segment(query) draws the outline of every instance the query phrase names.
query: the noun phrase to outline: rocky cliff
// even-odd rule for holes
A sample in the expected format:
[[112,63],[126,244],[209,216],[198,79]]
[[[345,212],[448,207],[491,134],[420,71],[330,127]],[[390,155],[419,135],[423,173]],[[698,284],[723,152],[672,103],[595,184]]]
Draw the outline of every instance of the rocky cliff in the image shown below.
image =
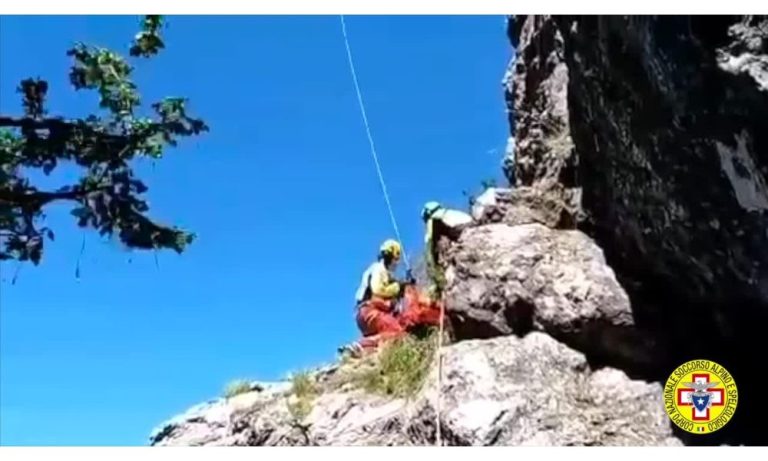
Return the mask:
[[[512,187],[487,190],[471,210],[477,222],[454,239],[440,241],[440,261],[446,273],[445,301],[453,340],[444,350],[440,392],[434,366],[408,398],[371,392],[352,378],[366,362],[337,364],[308,373],[304,384],[254,385],[252,391],[206,403],[160,426],[151,436],[152,445],[423,445],[436,443],[436,417],[439,413],[444,445],[677,445],[683,443],[765,444],[766,440],[758,416],[768,409],[758,393],[759,363],[753,363],[761,329],[768,324],[768,88],[768,19],[760,17],[522,17],[510,21],[509,36],[518,53],[504,80],[515,149],[503,166]],[[742,394],[736,416],[725,428],[706,438],[676,434],[663,409],[661,385],[676,365],[693,358],[715,359],[731,371]]]
[[[680,445],[679,441],[672,436],[668,418],[663,412],[661,385],[631,380],[622,372],[612,369],[591,370],[584,356],[543,333],[533,332],[524,337],[504,336],[493,339],[463,341],[447,347],[444,354],[441,403],[442,440],[444,445]],[[338,365],[312,372],[313,392],[311,405],[306,414],[298,416],[291,410],[292,399],[300,398],[289,384],[259,385],[254,391],[202,405],[160,426],[150,437],[153,445],[166,445],[433,445],[436,441],[436,371],[430,373],[419,393],[408,399],[378,396],[349,385],[344,375],[355,365]]]
[[768,407],[758,395],[759,369],[752,360],[764,326],[768,324],[768,69],[768,18],[755,16],[635,17],[520,17],[509,27],[509,35],[518,45],[518,58],[507,79],[507,101],[513,106],[516,131],[515,161],[508,159],[506,171],[512,183],[557,204],[560,227],[577,228],[595,240],[629,296],[637,326],[649,332],[656,343],[663,343],[664,353],[657,353],[651,378],[660,379],[676,365],[695,355],[710,358],[733,370],[745,402],[728,428],[716,436],[754,442],[768,440],[757,430],[759,417]]

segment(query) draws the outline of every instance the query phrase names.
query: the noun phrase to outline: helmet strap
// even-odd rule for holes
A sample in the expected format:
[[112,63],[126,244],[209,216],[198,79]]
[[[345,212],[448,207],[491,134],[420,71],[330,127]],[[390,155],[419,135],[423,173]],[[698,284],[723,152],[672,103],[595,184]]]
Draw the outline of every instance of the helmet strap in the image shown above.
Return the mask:
[[428,212],[426,218],[427,219],[429,219],[436,214],[436,212],[440,210],[442,207],[443,206],[438,206]]

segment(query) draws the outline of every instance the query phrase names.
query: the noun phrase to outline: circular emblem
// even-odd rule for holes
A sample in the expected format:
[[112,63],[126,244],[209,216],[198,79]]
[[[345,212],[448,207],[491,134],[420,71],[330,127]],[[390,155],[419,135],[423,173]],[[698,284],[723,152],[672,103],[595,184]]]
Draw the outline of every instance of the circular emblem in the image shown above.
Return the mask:
[[664,390],[664,397],[665,409],[670,418],[677,426],[686,431],[695,434],[706,434],[714,432],[725,426],[734,415],[738,400],[738,391],[734,380],[728,371],[717,363],[707,360],[692,360],[681,365],[673,371],[666,383]]

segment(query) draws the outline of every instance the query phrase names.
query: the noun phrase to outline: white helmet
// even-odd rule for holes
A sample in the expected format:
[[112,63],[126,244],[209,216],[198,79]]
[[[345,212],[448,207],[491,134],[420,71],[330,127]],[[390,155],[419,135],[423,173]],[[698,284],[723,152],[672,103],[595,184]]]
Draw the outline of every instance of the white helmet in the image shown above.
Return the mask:
[[422,209],[421,215],[423,220],[426,221],[438,210],[443,207],[436,201],[431,201],[426,203]]

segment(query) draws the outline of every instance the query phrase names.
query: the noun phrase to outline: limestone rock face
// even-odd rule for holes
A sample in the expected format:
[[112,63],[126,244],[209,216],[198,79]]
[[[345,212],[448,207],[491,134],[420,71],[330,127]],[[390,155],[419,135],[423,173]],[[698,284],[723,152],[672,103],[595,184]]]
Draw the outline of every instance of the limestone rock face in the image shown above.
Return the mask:
[[584,356],[545,334],[533,331],[523,337],[508,336],[487,340],[463,341],[451,347],[444,360],[444,423],[448,434],[456,444],[481,445],[680,445],[679,441],[673,438],[660,394],[660,385],[631,380],[621,371],[609,368],[592,371]]
[[745,319],[766,319],[768,305],[768,19],[760,17],[529,17],[518,17],[513,31],[519,46],[509,98],[514,100],[516,123],[516,170],[509,176],[517,185],[545,189],[560,188],[564,202],[578,217],[579,227],[594,237],[629,290],[659,304],[676,304],[689,322],[694,312],[701,325],[735,336]]
[[543,331],[600,361],[625,367],[653,365],[652,344],[650,336],[642,334],[635,326],[629,299],[607,264],[599,247],[579,230],[554,230],[540,224],[510,225],[500,223],[475,227],[465,231],[448,252],[446,306],[457,339],[486,338],[499,335],[524,334],[532,330]]
[[[443,445],[680,445],[680,441],[673,437],[669,421],[664,411],[661,385],[631,380],[621,371],[608,368],[592,371],[584,356],[545,334],[533,332],[523,337],[507,336],[492,339],[463,341],[445,348],[440,412]],[[220,400],[195,409],[163,425],[152,435],[151,444],[161,446],[271,445],[364,445],[377,446],[400,445],[434,445],[436,435],[436,370],[427,379],[422,390],[412,400],[394,399],[367,394],[358,389],[327,388],[314,399],[310,413],[299,421],[291,414],[288,404],[292,398],[290,388],[285,386],[241,395],[229,400]],[[313,377],[321,387],[324,377],[317,373]]]
[[630,297],[635,323],[655,332],[657,341],[667,343],[667,353],[658,358],[657,379],[664,379],[673,367],[696,355],[719,361],[742,380],[741,394],[755,403],[709,439],[733,437],[748,444],[766,440],[756,427],[768,407],[761,395],[751,357],[768,321],[768,16],[518,16],[510,23],[509,34],[518,58],[509,70],[506,87],[508,105],[513,108],[514,162],[508,161],[507,176],[514,185],[560,196],[560,209],[605,252],[606,259]]

